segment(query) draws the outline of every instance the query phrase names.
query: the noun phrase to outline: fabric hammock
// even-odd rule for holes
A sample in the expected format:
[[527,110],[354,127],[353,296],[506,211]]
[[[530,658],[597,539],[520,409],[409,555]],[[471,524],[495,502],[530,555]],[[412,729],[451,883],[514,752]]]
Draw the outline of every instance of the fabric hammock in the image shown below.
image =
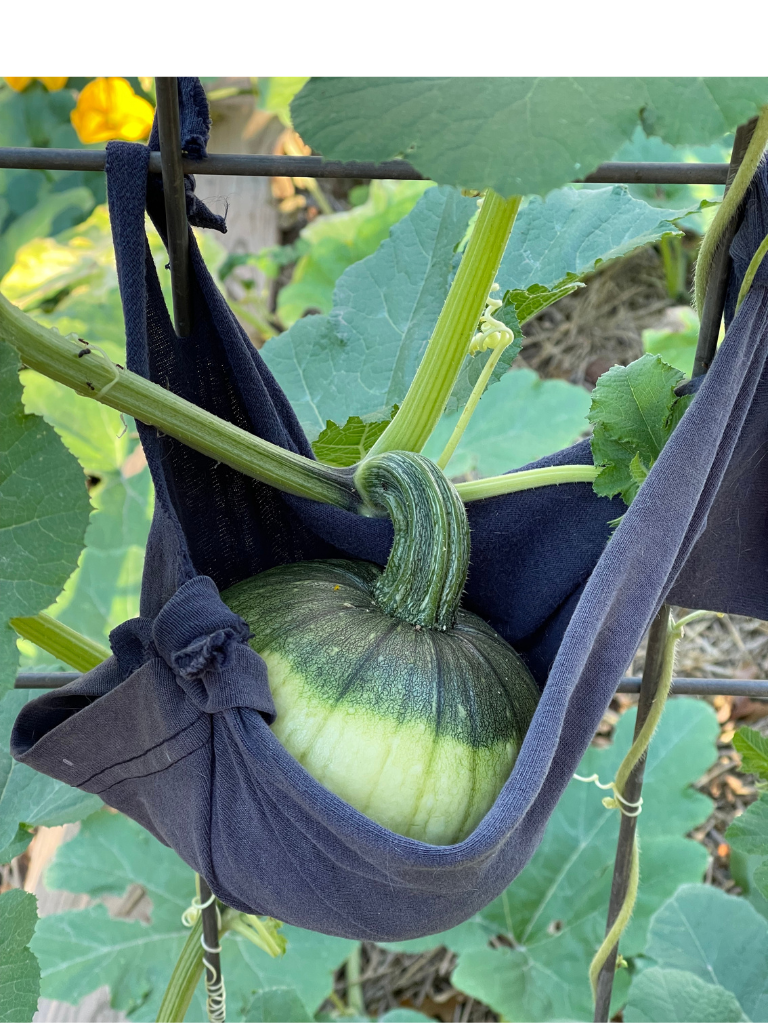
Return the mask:
[[[217,591],[276,564],[314,558],[349,556],[384,564],[392,540],[390,524],[278,492],[139,424],[141,438],[157,492],[144,572],[140,616],[119,626],[110,636],[114,656],[73,683],[25,705],[11,737],[13,757],[44,773],[100,796],[177,851],[225,904],[315,930],[358,939],[395,940],[439,932],[464,921],[508,886],[532,855],[650,621],[665,598],[676,604],[768,618],[768,473],[762,468],[768,434],[767,305],[765,272],[758,275],[694,400],[628,512],[621,501],[598,498],[587,483],[553,486],[469,503],[473,555],[465,601],[522,654],[544,692],[512,774],[487,816],[465,842],[438,848],[388,832],[322,787],[282,747],[268,727],[274,713],[264,662],[247,644],[248,629],[221,601]],[[273,443],[312,458],[312,451],[287,400],[224,301],[190,236],[193,320],[192,337],[176,338],[145,238],[145,205],[162,236],[166,233],[161,182],[147,175],[149,149],[137,144],[110,143],[107,162],[108,194],[126,328],[129,368]],[[745,219],[734,244],[736,281],[768,229],[768,187],[764,168],[751,188]],[[195,80],[181,80],[183,147],[203,156],[208,108]],[[592,461],[586,441],[533,464],[540,466]],[[215,219],[193,195],[189,178],[188,209],[191,222],[211,226]],[[611,540],[607,523],[627,511]]]

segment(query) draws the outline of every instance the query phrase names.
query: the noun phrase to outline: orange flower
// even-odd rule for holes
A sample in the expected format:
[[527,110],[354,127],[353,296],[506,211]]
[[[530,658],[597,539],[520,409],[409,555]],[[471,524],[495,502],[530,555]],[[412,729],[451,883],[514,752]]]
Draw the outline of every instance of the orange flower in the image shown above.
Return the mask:
[[[44,84],[45,88],[49,91],[57,91],[65,87],[69,77],[40,77],[36,79]],[[4,81],[15,91],[20,92],[25,90],[34,79],[31,77],[6,77]]]
[[75,109],[71,115],[71,120],[82,143],[93,143],[119,139],[127,141],[139,141],[147,138],[151,129],[154,110],[149,102],[135,93],[126,79],[119,77],[98,77],[83,88],[79,95]]

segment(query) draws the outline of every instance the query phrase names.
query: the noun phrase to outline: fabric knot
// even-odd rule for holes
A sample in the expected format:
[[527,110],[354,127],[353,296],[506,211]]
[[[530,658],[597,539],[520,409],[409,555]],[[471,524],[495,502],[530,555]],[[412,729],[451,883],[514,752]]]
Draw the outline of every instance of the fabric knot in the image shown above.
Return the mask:
[[220,629],[206,636],[199,637],[185,648],[173,654],[171,660],[172,666],[178,675],[187,680],[197,679],[211,671],[224,669],[230,660],[233,645],[247,641],[251,634],[246,624],[243,623],[235,627]]

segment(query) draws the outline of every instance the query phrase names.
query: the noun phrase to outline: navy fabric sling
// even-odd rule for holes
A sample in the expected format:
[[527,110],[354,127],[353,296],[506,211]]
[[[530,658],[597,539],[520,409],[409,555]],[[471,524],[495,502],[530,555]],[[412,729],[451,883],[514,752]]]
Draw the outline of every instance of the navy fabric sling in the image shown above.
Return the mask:
[[[115,656],[67,687],[29,702],[18,717],[12,739],[13,755],[40,771],[99,795],[173,847],[227,905],[324,932],[374,940],[394,940],[437,932],[461,922],[499,894],[527,863],[660,602],[768,617],[768,475],[762,467],[768,435],[768,272],[759,273],[694,400],[628,512],[622,502],[597,498],[588,484],[548,487],[469,504],[473,556],[465,604],[488,620],[526,659],[544,692],[512,775],[488,815],[469,838],[454,847],[434,847],[387,832],[323,788],[282,748],[269,728],[274,712],[263,661],[247,646],[248,627],[221,602],[217,591],[271,566],[308,558],[348,556],[384,563],[391,543],[390,524],[280,493],[231,470],[142,425],[138,426],[157,492],[144,573],[140,617],[117,628],[110,637]],[[190,338],[176,339],[143,233],[145,203],[160,232],[165,232],[161,185],[147,176],[148,149],[114,142],[108,148],[108,190],[131,369],[278,445],[313,455],[288,402],[221,296],[191,239],[193,331]],[[768,186],[764,167],[754,182],[737,239],[734,286],[768,227]],[[205,98],[190,80],[181,89],[183,138],[194,137],[194,153],[204,153]],[[581,443],[535,465],[591,461],[588,443]],[[189,190],[188,205],[191,222],[212,226],[214,219]],[[627,511],[612,539],[607,522]]]

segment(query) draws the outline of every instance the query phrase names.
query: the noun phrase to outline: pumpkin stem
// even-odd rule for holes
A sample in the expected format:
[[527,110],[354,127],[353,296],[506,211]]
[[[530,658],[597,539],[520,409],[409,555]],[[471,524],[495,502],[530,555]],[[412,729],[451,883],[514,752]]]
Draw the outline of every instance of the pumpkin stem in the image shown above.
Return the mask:
[[455,488],[436,465],[424,456],[412,452],[394,451],[369,458],[360,465],[355,476],[355,483],[360,493],[373,507],[386,509],[394,525],[394,541],[385,570],[375,584],[374,595],[383,610],[395,617],[420,626],[444,630],[453,626],[467,575],[470,547],[468,522],[463,504]]

